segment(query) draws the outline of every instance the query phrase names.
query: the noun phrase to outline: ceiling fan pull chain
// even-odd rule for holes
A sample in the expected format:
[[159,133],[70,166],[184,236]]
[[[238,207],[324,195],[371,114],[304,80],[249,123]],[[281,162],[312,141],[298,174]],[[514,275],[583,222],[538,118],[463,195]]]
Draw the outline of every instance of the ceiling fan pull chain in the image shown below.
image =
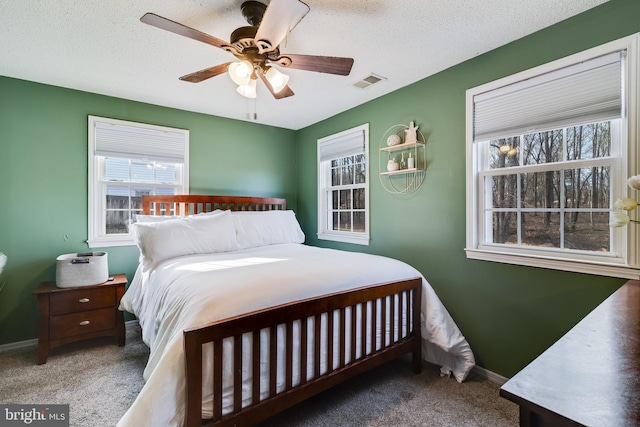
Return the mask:
[[257,101],[256,97],[251,99],[247,98],[246,102],[247,108],[246,116],[246,120],[251,120],[256,121],[257,119]]
[[257,99],[254,98],[253,101],[253,120],[256,121],[257,119]]

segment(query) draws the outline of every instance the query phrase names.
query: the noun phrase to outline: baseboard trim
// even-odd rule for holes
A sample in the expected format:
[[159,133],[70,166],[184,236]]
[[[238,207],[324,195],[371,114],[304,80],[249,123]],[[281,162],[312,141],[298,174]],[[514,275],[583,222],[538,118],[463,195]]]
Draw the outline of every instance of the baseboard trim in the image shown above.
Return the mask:
[[508,378],[486,369],[476,365],[472,368],[472,372],[498,385],[502,385],[508,381]]
[[[0,345],[0,352],[17,349],[28,347],[37,346],[38,341],[37,337],[33,339],[16,342],[4,344]],[[125,328],[138,327],[139,323],[137,319],[125,322]]]
[[35,346],[37,345],[38,339],[36,338],[37,339],[33,339],[22,341],[16,342],[0,345],[0,352],[28,347]]

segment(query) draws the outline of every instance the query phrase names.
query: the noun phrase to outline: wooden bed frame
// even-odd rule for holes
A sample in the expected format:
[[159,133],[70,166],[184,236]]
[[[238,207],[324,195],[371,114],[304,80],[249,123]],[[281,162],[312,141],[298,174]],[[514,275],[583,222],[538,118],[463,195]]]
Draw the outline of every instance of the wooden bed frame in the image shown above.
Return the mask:
[[[184,331],[184,343],[186,371],[186,426],[213,426],[252,425],[352,377],[407,353],[412,353],[412,369],[418,374],[421,370],[420,307],[423,280],[419,277],[411,280],[375,285],[281,305],[212,323]],[[249,197],[179,195],[175,196],[143,196],[143,214],[168,215],[185,215],[206,212],[216,209],[228,209],[234,211],[245,211],[286,209],[285,199]],[[213,366],[213,419],[202,419],[203,345],[213,343],[212,360],[205,361]],[[222,375],[223,360],[222,343],[227,337],[232,341],[231,361],[233,368],[233,411],[223,415],[222,406]],[[260,353],[269,354],[268,384],[269,396],[265,398],[260,397]],[[293,331],[294,323],[300,324],[300,343],[307,343],[307,328],[313,318],[313,351],[303,344],[294,355]],[[242,370],[254,373],[251,388],[251,404],[242,408]],[[242,335],[248,333],[252,335],[252,366],[242,366]],[[276,327],[285,329],[285,353],[277,354]],[[300,360],[297,384],[293,384],[293,362],[294,357]],[[321,343],[321,316],[326,313],[326,341]],[[326,349],[327,372],[321,372],[321,347]],[[269,331],[269,339],[265,347],[261,349],[260,334],[265,329]],[[275,390],[278,374],[285,379],[284,391]],[[277,357],[285,360],[284,372],[277,372]],[[357,339],[362,350],[358,358],[347,358],[347,354],[355,356]],[[393,333],[376,335],[377,331],[388,327]],[[307,363],[313,365],[313,374],[307,377]],[[335,347],[332,338],[337,336],[339,345]],[[369,325],[370,336],[363,332]],[[334,367],[333,361],[337,356],[338,366]],[[340,320],[334,323],[334,315]]]

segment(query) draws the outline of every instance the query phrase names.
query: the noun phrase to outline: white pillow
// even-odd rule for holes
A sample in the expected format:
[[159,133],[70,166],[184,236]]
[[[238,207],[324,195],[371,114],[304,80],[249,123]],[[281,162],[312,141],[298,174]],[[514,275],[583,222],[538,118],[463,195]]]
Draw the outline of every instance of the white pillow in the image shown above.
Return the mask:
[[[162,222],[168,220],[174,219],[185,218],[184,216],[174,215],[153,215],[135,214],[135,222]],[[189,215],[189,217],[193,216],[208,215],[214,215],[223,211],[219,209],[215,209],[215,210],[207,212],[202,212],[195,215]]]
[[137,243],[140,250],[143,266],[149,268],[164,260],[185,255],[213,253],[233,251],[238,249],[238,244],[230,211],[221,211],[217,214],[199,215],[159,222],[139,222],[134,224],[136,231]]
[[[135,221],[127,223],[127,228],[129,232],[137,240],[136,231],[136,227],[133,227],[133,224],[138,223],[148,223],[163,222],[168,220],[179,219],[185,218],[185,216],[173,215],[154,215],[134,214]],[[194,215],[189,215],[189,217],[193,216],[208,215],[216,214],[221,212],[221,210],[217,209],[209,212],[204,212]]]
[[145,222],[143,223],[156,222],[162,222],[168,220],[184,218],[182,216],[168,215],[151,215],[135,214],[135,223],[140,223]]
[[269,211],[240,211],[231,213],[236,231],[238,244],[241,249],[275,244],[290,243],[303,243],[305,240],[305,236],[292,210],[273,210]]
[[180,216],[162,215],[150,215],[134,214],[134,221],[128,221],[126,225],[128,231],[133,237],[137,241],[136,229],[135,224],[144,222],[146,223],[157,222],[161,222],[169,220],[184,218]]

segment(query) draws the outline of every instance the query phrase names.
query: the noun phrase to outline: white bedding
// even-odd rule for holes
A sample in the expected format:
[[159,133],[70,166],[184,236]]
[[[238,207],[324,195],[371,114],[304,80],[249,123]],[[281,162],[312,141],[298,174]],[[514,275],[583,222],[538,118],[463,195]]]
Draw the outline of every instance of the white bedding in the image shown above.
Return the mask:
[[[182,334],[185,329],[240,314],[288,302],[367,285],[408,279],[423,276],[417,270],[402,262],[385,257],[313,247],[300,244],[279,244],[214,254],[185,256],[167,260],[146,272],[139,268],[119,307],[136,315],[140,322],[145,343],[150,347],[150,356],[144,372],[146,383],[136,400],[119,422],[117,426],[182,426],[184,418],[185,385]],[[475,363],[470,347],[429,284],[422,277],[423,285],[421,328],[423,340],[423,358],[441,366],[444,374],[452,373],[459,382],[465,378]]]

